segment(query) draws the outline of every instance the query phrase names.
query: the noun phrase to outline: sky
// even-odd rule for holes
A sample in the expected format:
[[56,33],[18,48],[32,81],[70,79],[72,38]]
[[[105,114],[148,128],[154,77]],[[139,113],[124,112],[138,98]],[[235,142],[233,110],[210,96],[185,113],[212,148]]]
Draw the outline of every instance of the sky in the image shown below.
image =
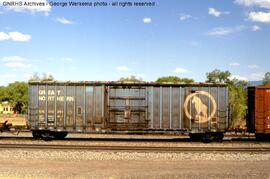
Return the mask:
[[[56,2],[69,2],[64,0],[47,1],[43,0],[34,0],[45,4],[43,6],[11,5],[5,3],[8,1],[0,0],[0,86],[16,81],[27,81],[34,73],[43,74],[52,74],[56,80],[87,81],[111,81],[132,75],[147,81],[155,81],[159,77],[169,75],[194,79],[195,81],[202,82],[206,80],[206,73],[215,69],[228,70],[232,73],[232,77],[247,81],[261,80],[266,72],[270,71],[270,0],[168,0],[150,0],[156,6],[146,7],[131,7],[111,6],[112,2],[117,1],[104,0],[108,6],[85,7],[55,6]],[[84,0],[83,2],[97,2],[92,0]],[[33,2],[33,0],[24,0],[23,2]],[[142,3],[146,1],[136,0]],[[73,0],[74,3],[80,0]]]

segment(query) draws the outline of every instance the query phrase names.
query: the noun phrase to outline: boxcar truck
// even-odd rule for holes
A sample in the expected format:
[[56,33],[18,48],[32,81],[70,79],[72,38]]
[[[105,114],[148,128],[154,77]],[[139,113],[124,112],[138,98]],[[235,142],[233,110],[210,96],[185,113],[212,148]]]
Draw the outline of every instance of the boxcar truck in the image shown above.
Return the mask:
[[155,83],[150,82],[132,83],[110,82],[43,82],[34,82],[29,82],[29,125],[34,138],[63,138],[69,133],[114,133],[167,134],[180,134],[187,133],[193,138],[201,138],[206,140],[217,139],[222,140],[223,134],[229,126],[230,122],[228,115],[228,90],[226,84],[198,83],[187,84]]
[[256,138],[259,139],[270,139],[270,85],[266,86],[248,87],[248,105],[247,124],[248,132],[255,133]]

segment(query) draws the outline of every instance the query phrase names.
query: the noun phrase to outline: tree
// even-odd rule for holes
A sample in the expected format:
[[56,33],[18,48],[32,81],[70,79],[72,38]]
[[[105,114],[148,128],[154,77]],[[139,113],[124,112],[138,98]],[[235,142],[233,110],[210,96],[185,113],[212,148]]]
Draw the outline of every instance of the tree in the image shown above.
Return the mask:
[[247,106],[247,93],[245,89],[247,88],[247,82],[245,81],[240,80],[236,79],[234,79],[228,83],[229,95],[229,107],[231,115],[232,122],[232,126],[235,127],[239,126],[243,126],[245,125],[245,121]]
[[28,87],[27,83],[23,82],[13,82],[15,83],[11,83],[5,88],[6,98],[5,100],[10,102],[10,103],[13,107],[14,112],[21,113],[25,113],[27,112],[28,100]]
[[230,82],[229,78],[231,75],[232,74],[228,71],[223,71],[216,69],[211,72],[207,73],[207,79],[209,79],[205,82],[218,83],[227,83],[229,80]]
[[30,78],[29,81],[40,81],[40,76],[39,78],[38,73],[35,72]]
[[161,77],[156,80],[156,82],[164,83],[165,82],[180,83],[190,83],[194,82],[194,80],[189,78],[180,78],[176,76],[163,76],[165,77]]
[[222,83],[226,82],[228,84],[229,94],[229,104],[230,116],[232,120],[232,126],[235,127],[241,125],[239,126],[244,126],[245,124],[245,120],[247,105],[247,93],[245,89],[247,88],[247,82],[245,81],[239,80],[235,78],[230,80],[231,74],[229,71],[223,71],[216,69],[215,70],[206,74],[207,78],[206,82],[210,82],[215,83],[219,82]]
[[142,78],[137,78],[136,76],[132,75],[128,77],[122,77],[117,81],[124,82],[143,82]]
[[0,86],[0,102],[7,101],[8,98],[6,92],[6,87],[2,86]]
[[263,79],[263,85],[270,85],[270,72],[266,72],[268,73],[265,73],[265,75]]
[[43,78],[39,77],[38,73],[35,72],[30,78],[29,81],[53,81],[54,79],[53,75],[45,73],[43,73],[42,77]]
[[43,73],[43,76],[41,80],[44,81],[53,81],[54,79],[53,75],[51,74]]

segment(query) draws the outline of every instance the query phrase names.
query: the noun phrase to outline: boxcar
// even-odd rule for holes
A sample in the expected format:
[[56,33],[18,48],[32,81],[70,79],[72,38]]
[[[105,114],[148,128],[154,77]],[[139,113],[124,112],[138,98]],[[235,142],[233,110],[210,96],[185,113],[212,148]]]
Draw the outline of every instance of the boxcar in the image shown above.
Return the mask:
[[270,84],[269,86],[265,86],[249,87],[248,90],[248,107],[247,124],[248,132],[256,133],[255,134],[257,138],[260,138],[270,136]]
[[171,133],[176,134],[189,133],[191,137],[216,138],[222,139],[224,134],[230,123],[228,116],[228,90],[226,84],[196,83],[192,84],[136,83],[104,82],[29,82],[29,125],[35,138],[40,137],[47,138],[49,137],[64,138],[69,132],[84,133]]

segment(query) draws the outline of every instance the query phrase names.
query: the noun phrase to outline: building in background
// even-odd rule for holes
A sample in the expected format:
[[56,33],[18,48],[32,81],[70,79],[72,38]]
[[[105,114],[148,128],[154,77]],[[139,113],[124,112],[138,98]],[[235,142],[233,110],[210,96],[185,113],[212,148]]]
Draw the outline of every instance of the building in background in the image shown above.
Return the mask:
[[0,114],[13,114],[14,113],[13,108],[8,101],[4,101],[6,102],[1,102],[0,105]]

